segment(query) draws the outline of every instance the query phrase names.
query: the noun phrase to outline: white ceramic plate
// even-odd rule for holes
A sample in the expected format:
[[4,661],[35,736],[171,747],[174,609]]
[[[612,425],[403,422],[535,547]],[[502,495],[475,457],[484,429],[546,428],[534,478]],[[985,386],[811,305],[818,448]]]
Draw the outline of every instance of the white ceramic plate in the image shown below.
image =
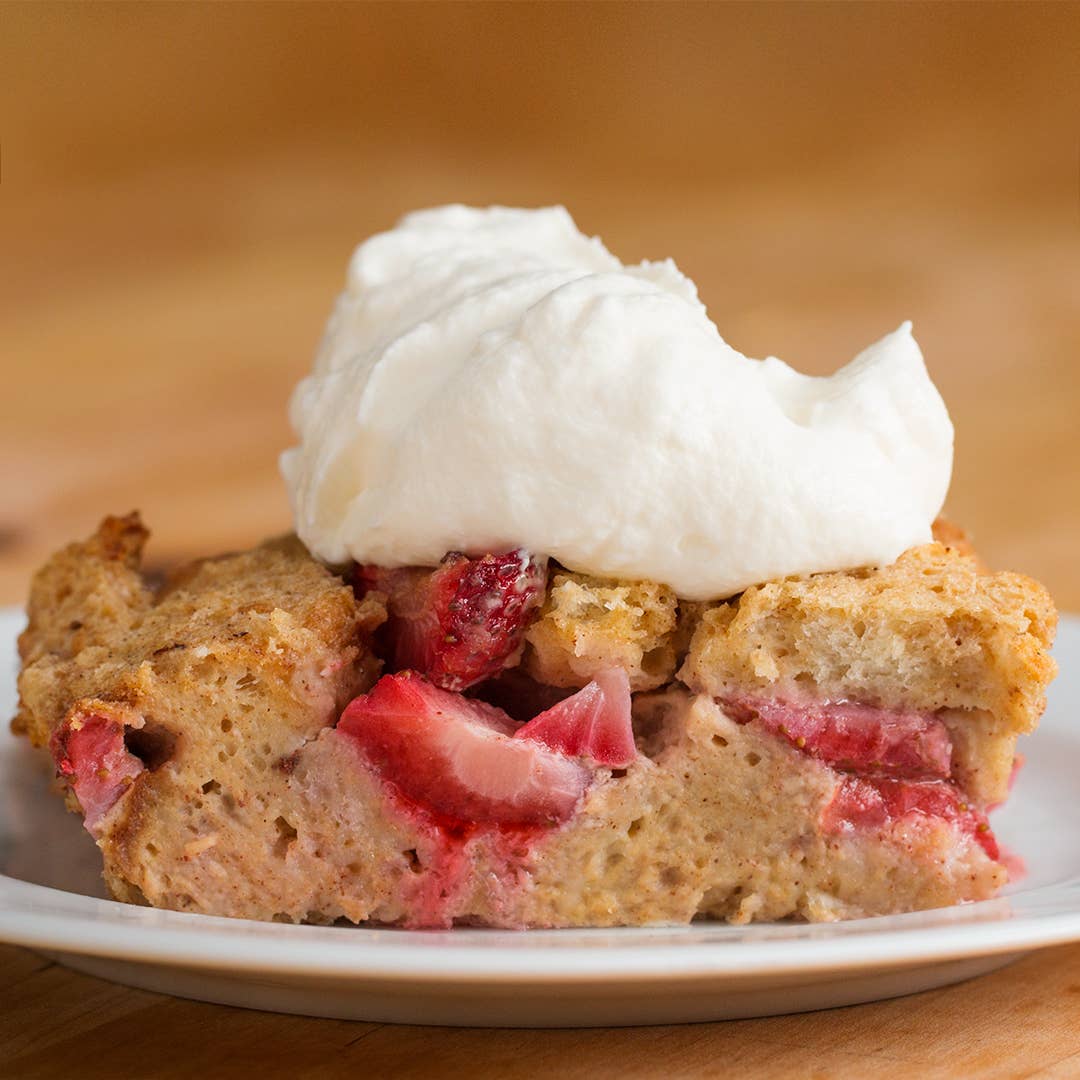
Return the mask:
[[[459,929],[447,932],[279,925],[136,908],[104,899],[97,850],[77,820],[50,791],[47,763],[4,730],[0,735],[0,940],[29,946],[81,971],[143,988],[234,1005],[331,1017],[414,1023],[501,1026],[579,1026],[685,1022],[771,1014],[857,1003],[940,986],[998,968],[1025,951],[1080,939],[1080,830],[1073,815],[1080,775],[1080,618],[1063,619],[1056,652],[1061,668],[1041,731],[1023,747],[1028,760],[1008,807],[994,817],[997,836],[1027,860],[1028,876],[996,900],[922,913],[823,925],[776,924],[741,927],[708,924],[644,929],[509,932]],[[14,639],[23,619],[17,612],[0,612],[0,715],[14,711]]]

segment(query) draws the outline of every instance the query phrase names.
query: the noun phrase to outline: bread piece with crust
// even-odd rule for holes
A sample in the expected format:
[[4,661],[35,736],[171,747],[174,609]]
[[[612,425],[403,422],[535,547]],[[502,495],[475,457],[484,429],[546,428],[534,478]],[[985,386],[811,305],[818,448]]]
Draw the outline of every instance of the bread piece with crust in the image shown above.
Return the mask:
[[[542,610],[527,632],[523,668],[537,681],[556,687],[581,687],[607,666],[626,669],[635,691],[656,689],[668,683],[686,657],[690,640],[699,620],[711,603],[678,600],[670,588],[653,582],[608,579],[561,569],[553,575]],[[954,552],[974,558],[980,571],[986,570],[976,556],[967,533],[943,517],[934,522],[934,538]]]
[[1034,580],[1015,573],[981,574],[975,560],[937,542],[908,550],[894,564],[880,569],[811,575],[756,586],[705,613],[679,676],[691,689],[721,699],[763,695],[796,702],[846,701],[939,714],[953,736],[955,769],[972,798],[984,805],[1001,801],[1007,793],[1017,736],[1032,731],[1045,707],[1045,690],[1057,670],[1050,653],[1057,616],[1047,591]]
[[675,639],[679,605],[673,591],[666,586],[646,581],[617,581],[564,571],[553,574],[541,612],[526,632],[525,670],[537,681],[558,687],[582,687],[604,668],[620,667],[627,671],[634,691],[656,689],[671,680],[678,662]]
[[[357,603],[351,588],[312,559],[295,537],[272,541],[247,552],[192,564],[156,594],[142,581],[138,568],[147,533],[136,515],[106,519],[94,537],[61,550],[37,573],[31,591],[29,624],[21,639],[20,709],[14,725],[38,745],[49,745],[71,788],[74,807],[92,800],[97,812],[87,822],[103,850],[107,880],[115,895],[159,900],[163,889],[193,897],[219,879],[242,891],[275,890],[257,853],[281,842],[280,811],[268,776],[285,768],[294,753],[336,721],[343,704],[372,684],[381,666],[366,646],[386,612],[375,599]],[[94,734],[111,743],[117,788],[101,793],[96,778],[78,776],[79,745]]]
[[43,656],[69,660],[84,649],[113,642],[117,634],[130,628],[151,606],[154,598],[137,569],[148,534],[136,512],[125,517],[107,517],[88,541],[72,543],[50,558],[33,578],[27,610],[29,623],[19,639],[20,658],[25,668]]

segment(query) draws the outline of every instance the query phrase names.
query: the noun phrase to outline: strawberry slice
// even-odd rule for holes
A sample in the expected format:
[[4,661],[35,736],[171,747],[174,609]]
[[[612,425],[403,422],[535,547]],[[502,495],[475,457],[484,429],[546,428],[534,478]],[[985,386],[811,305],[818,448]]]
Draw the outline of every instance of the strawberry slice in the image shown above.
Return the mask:
[[143,762],[127,750],[124,741],[124,725],[115,720],[95,715],[76,715],[63,723],[52,736],[50,748],[59,773],[72,789],[83,812],[85,827],[93,833],[105,815],[145,768]]
[[544,598],[547,576],[547,562],[520,550],[471,559],[459,553],[449,553],[435,571],[422,568],[385,569],[375,566],[357,567],[357,587],[364,592],[375,588],[387,595],[389,616],[386,631],[394,670],[413,669],[421,672],[439,687],[457,692],[499,673],[522,645],[525,629]]
[[503,712],[491,705],[442,690],[416,674],[407,672],[382,677],[369,693],[355,699],[345,709],[337,728],[355,740],[366,760],[401,796],[442,816],[461,822],[505,825],[554,824],[570,817],[591,779],[591,773],[581,765],[532,741],[510,738],[517,725]]
[[952,747],[947,728],[933,716],[919,713],[884,709],[852,703],[797,704],[779,700],[746,698],[725,701],[725,708],[736,722],[744,723],[755,720],[772,733],[785,737],[791,744],[810,756],[843,770],[909,779],[944,779],[950,775]]
[[855,830],[878,830],[897,820],[915,815],[921,815],[951,822],[981,845],[991,859],[999,859],[999,847],[985,816],[965,802],[955,785],[941,780],[916,781],[896,779],[844,777],[822,815],[822,827],[828,832],[845,832]]
[[624,669],[611,669],[600,673],[584,688],[540,714],[517,730],[514,738],[533,740],[551,749],[569,756],[585,758],[596,764],[619,768],[627,767],[637,756],[631,721],[631,696],[628,676]]

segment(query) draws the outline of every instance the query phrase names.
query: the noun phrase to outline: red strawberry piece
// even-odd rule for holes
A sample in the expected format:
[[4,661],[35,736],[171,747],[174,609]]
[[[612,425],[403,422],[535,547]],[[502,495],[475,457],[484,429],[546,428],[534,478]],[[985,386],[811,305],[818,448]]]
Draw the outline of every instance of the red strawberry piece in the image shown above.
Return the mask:
[[773,699],[736,699],[724,703],[727,710],[739,723],[755,720],[768,730],[785,738],[794,746],[810,756],[842,770],[912,779],[946,778],[950,775],[952,746],[946,727],[932,715],[900,710],[891,710],[850,703],[797,704]]
[[592,774],[578,763],[533,741],[510,738],[516,726],[505,713],[493,706],[439,688],[412,672],[384,676],[370,692],[347,705],[337,729],[353,738],[370,766],[403,797],[435,813],[460,822],[505,825],[554,824],[570,817],[590,781]]
[[93,833],[104,816],[144,769],[144,763],[128,751],[124,741],[124,725],[115,720],[95,715],[77,715],[64,722],[52,736],[50,748],[59,773],[72,789],[83,812],[85,827]]
[[357,568],[357,585],[365,591],[376,588],[387,595],[389,616],[386,632],[390,646],[390,660],[394,670],[413,669],[421,672],[443,689],[460,691],[499,673],[522,645],[525,629],[543,600],[547,576],[546,562],[521,551],[471,558],[458,553],[448,554],[437,569],[409,568],[388,570],[370,565]]
[[551,749],[570,756],[584,758],[596,764],[619,768],[627,766],[637,757],[631,721],[631,699],[629,679],[624,669],[612,669],[600,673],[582,689],[531,720],[516,732],[514,739],[533,740]]
[[822,826],[826,832],[843,832],[865,829],[880,829],[889,823],[889,817],[884,798],[878,788],[868,780],[852,777],[846,777],[840,781],[823,813]]
[[960,831],[973,837],[983,848],[991,859],[999,859],[999,847],[984,815],[966,803],[955,785],[941,780],[914,781],[897,779],[845,777],[839,784],[832,799],[823,812],[822,825],[826,832],[846,832],[854,830],[878,830],[897,820],[918,815],[954,823]]

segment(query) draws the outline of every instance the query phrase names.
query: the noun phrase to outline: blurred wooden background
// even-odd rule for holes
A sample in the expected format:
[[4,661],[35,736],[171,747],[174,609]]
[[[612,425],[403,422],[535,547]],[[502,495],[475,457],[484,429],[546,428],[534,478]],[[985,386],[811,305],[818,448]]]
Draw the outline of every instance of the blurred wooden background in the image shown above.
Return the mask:
[[[285,409],[290,388],[306,370],[353,245],[411,208],[451,201],[532,205],[561,202],[624,259],[671,256],[695,279],[725,338],[750,355],[776,354],[810,372],[827,372],[909,317],[957,425],[957,456],[950,513],[971,528],[990,563],[1023,569],[1047,581],[1064,609],[1080,610],[1080,5],[419,4],[24,4],[0,3],[0,469],[0,603],[22,602],[30,569],[54,546],[91,530],[102,513],[141,507],[154,531],[157,564],[250,543],[289,524],[275,457],[290,441]],[[722,1026],[655,1039],[624,1032],[605,1041],[535,1035],[424,1037],[425,1054],[494,1052],[501,1062],[552,1064],[545,1046],[577,1047],[583,1064],[620,1060],[624,1076],[706,1072],[713,1059],[822,1075],[1019,1075],[1080,1061],[1075,949],[1055,951],[967,987],[823,1016]],[[239,1014],[112,989],[3,949],[8,1022],[28,1075],[62,1075],[67,1060],[108,1062],[120,1042],[140,1061],[188,1062],[184,1032],[214,1030],[214,1046],[251,1064],[259,1047],[328,1037],[328,1023]],[[418,1034],[388,1030],[357,1048],[386,1064],[412,1054]],[[53,1021],[76,1013],[78,1049]]]
[[51,547],[90,530],[103,512],[142,508],[154,532],[159,563],[249,543],[289,523],[275,455],[289,443],[286,396],[309,362],[353,244],[410,208],[451,201],[565,205],[624,259],[672,255],[695,280],[725,338],[752,355],[776,354],[811,372],[828,371],[909,316],[958,428],[951,512],[975,532],[992,564],[1020,567],[1047,581],[1065,607],[1080,608],[1080,576],[1073,567],[1080,537],[1080,214],[1077,119],[1080,102],[1080,8],[1075,5],[334,5],[73,5],[1,4],[0,346],[5,380],[0,445],[5,497],[0,508],[0,602],[21,602],[28,572]]

